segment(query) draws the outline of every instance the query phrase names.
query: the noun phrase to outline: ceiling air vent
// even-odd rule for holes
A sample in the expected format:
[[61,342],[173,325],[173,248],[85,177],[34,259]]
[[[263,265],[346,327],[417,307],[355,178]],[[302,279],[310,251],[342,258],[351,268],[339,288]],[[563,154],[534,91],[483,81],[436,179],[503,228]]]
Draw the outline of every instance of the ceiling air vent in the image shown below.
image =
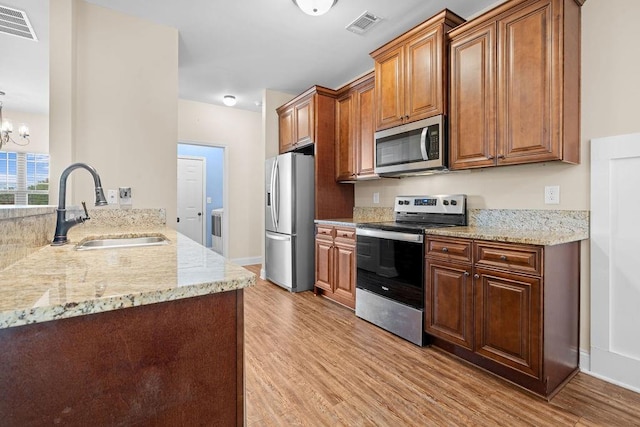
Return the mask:
[[345,28],[349,31],[361,35],[368,31],[379,22],[383,19],[382,18],[370,13],[365,11]]
[[0,33],[3,33],[31,40],[37,41],[37,38],[28,18],[25,12],[0,5]]

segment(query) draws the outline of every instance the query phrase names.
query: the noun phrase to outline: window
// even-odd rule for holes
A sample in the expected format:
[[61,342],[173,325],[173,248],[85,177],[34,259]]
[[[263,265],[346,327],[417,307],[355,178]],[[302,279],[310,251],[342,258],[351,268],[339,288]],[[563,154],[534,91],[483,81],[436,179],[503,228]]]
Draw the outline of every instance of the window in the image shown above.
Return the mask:
[[31,205],[47,205],[49,200],[48,192],[49,188],[49,156],[45,154],[6,152],[0,151],[0,204]]

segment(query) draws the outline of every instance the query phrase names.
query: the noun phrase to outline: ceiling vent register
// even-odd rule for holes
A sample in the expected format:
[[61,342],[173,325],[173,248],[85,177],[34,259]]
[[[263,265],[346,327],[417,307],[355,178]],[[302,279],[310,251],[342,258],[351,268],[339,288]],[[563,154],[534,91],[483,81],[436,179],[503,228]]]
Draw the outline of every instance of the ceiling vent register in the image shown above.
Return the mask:
[[35,41],[38,40],[29,20],[25,12],[0,5],[0,33],[7,34]]
[[367,11],[365,11],[345,28],[353,33],[361,35],[370,30],[374,26],[383,19]]

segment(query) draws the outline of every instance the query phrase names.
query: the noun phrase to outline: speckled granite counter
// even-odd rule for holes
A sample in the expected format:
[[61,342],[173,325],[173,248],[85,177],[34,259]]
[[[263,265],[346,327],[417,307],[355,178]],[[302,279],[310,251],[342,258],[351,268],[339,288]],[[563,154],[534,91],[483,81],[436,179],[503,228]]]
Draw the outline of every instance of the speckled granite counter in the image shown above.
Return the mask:
[[335,226],[351,227],[355,227],[357,226],[357,222],[355,222],[353,218],[343,218],[341,219],[335,219],[319,220],[315,220],[316,225],[317,224],[323,224]]
[[588,232],[570,231],[534,230],[521,230],[505,228],[491,228],[478,226],[480,227],[456,227],[429,229],[426,232],[427,235],[434,235],[472,239],[505,242],[546,246],[555,245],[588,239]]
[[[76,226],[69,233],[71,243],[60,247],[46,246],[0,271],[0,329],[5,328],[126,308],[244,288],[255,284],[255,275],[242,267],[229,263],[221,256],[167,227],[153,225],[147,226],[108,228]],[[74,251],[75,244],[84,238],[128,234],[135,236],[144,235],[150,233],[158,233],[168,237],[170,245],[130,248]]]
[[[468,227],[452,227],[428,229],[425,234],[473,239],[548,246],[589,239],[589,211],[555,210],[517,210],[495,209],[468,209]],[[354,212],[354,218],[338,219],[316,220],[316,223],[353,227],[363,223],[393,221],[393,208],[363,208],[355,207]]]

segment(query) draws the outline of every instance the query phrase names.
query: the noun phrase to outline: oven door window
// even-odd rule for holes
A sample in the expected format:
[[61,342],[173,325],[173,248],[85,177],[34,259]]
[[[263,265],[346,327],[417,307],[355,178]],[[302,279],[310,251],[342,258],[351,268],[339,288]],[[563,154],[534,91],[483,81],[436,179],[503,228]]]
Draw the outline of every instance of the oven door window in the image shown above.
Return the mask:
[[423,251],[423,243],[409,242],[363,236],[358,236],[357,245],[357,287],[361,288],[404,304],[420,309],[424,308]]

